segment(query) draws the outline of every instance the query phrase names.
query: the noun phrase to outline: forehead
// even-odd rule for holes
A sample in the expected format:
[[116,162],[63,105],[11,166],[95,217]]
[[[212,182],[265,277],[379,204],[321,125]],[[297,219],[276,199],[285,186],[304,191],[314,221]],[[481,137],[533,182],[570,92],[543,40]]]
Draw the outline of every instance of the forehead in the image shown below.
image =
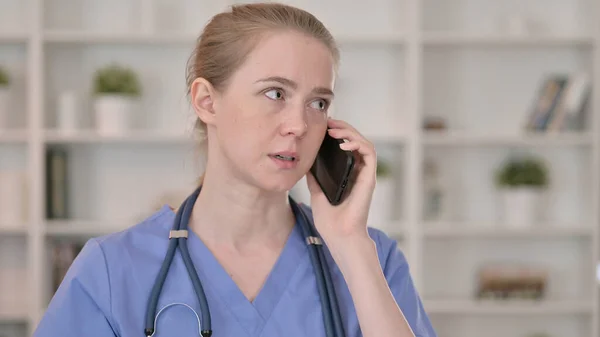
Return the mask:
[[296,32],[278,32],[267,34],[260,39],[237,73],[243,80],[252,81],[271,76],[281,76],[295,81],[302,87],[306,87],[310,89],[315,86],[332,88],[335,75],[333,58],[327,46],[315,38]]

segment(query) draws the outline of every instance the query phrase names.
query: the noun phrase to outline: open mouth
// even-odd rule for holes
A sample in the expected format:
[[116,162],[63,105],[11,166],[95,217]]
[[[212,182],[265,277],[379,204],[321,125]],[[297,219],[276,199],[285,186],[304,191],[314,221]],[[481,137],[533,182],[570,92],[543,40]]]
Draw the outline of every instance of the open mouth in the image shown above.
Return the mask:
[[287,156],[281,155],[275,154],[277,155],[273,155],[273,157],[282,160],[291,161],[295,161],[296,159],[296,158],[292,156]]

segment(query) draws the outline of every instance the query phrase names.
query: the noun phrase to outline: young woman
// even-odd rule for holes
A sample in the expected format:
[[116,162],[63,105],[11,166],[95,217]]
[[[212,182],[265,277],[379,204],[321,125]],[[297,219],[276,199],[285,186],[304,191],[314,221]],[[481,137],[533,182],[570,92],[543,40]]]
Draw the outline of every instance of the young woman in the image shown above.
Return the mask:
[[[167,205],[144,221],[124,231],[90,240],[74,262],[51,302],[35,333],[34,337],[183,336],[295,336],[436,337],[412,282],[406,259],[393,240],[366,225],[372,193],[376,180],[376,154],[373,145],[346,122],[328,117],[328,109],[332,101],[339,56],[334,39],[320,21],[306,11],[280,4],[236,5],[229,11],[216,15],[207,25],[189,62],[188,77],[189,96],[198,119],[197,127],[204,136],[207,160],[201,183],[179,209],[173,210]],[[350,194],[341,205],[332,207],[309,171],[326,133],[335,138],[347,140],[340,148],[357,154],[359,171]],[[288,191],[306,174],[312,206],[299,205],[289,198]],[[311,226],[319,234],[305,235]],[[184,221],[187,228],[172,227]]]

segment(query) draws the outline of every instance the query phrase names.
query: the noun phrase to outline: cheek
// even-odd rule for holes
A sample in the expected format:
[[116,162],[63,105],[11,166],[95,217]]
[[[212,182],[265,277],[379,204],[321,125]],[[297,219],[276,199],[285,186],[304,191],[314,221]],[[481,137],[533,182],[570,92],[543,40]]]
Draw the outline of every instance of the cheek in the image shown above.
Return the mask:
[[269,101],[265,98],[247,93],[228,97],[226,106],[224,106],[225,117],[231,121],[235,121],[240,124],[257,125],[263,124],[269,116],[275,113],[279,107],[274,103]]
[[327,121],[328,117],[327,113],[323,112],[316,111],[312,111],[307,113],[307,118],[308,130],[322,136],[325,132],[327,128]]
[[237,158],[248,158],[258,154],[263,150],[263,146],[273,129],[272,118],[268,118],[268,106],[261,105],[257,100],[239,97],[232,97],[227,100],[228,104],[221,106],[220,116],[218,116],[218,131],[222,144],[228,148],[228,152]]
[[311,121],[308,126],[308,133],[305,139],[305,149],[311,156],[316,157],[316,154],[318,151],[325,135],[327,127],[327,118],[325,114],[320,116],[315,116]]
[[239,138],[246,135],[255,125],[251,125],[253,121],[251,117],[253,108],[250,102],[235,97],[226,99],[228,103],[222,106],[217,116],[219,132],[229,138]]

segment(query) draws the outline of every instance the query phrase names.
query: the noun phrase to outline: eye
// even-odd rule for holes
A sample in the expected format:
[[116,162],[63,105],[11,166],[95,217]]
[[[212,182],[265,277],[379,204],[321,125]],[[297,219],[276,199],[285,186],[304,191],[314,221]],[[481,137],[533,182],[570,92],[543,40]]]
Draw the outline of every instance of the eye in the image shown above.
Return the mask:
[[276,89],[271,89],[265,93],[267,97],[272,98],[270,99],[278,100],[283,98],[283,94],[282,90]]
[[311,102],[311,107],[312,107],[319,110],[326,110],[328,106],[328,101],[323,99],[321,99]]

